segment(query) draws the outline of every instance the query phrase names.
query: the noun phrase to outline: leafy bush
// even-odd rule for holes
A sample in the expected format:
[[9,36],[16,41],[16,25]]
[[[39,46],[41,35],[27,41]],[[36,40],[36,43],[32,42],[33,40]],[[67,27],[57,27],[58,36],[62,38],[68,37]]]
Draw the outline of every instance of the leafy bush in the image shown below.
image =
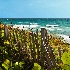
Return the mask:
[[70,51],[66,52],[64,52],[61,58],[62,62],[63,62],[62,69],[65,70],[70,70]]

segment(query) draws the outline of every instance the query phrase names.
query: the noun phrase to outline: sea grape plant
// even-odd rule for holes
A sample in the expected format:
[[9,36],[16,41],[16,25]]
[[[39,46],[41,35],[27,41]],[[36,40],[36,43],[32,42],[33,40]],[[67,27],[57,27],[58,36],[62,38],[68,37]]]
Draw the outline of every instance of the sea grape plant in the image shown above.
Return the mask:
[[62,69],[63,70],[70,70],[70,51],[66,52],[64,52],[61,58],[62,62],[63,62]]
[[32,70],[44,70],[38,63],[34,63],[34,68],[33,66]]

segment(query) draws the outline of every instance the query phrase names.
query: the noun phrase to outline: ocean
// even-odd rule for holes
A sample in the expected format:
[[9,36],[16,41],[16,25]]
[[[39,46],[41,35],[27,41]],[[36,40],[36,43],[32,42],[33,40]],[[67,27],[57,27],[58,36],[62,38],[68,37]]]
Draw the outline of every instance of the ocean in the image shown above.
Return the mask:
[[2,22],[4,24],[10,25],[11,23],[14,27],[14,25],[24,25],[24,27],[30,27],[35,29],[39,28],[38,29],[42,27],[46,28],[49,33],[51,33],[62,34],[70,36],[70,19],[68,18],[0,18],[0,22]]

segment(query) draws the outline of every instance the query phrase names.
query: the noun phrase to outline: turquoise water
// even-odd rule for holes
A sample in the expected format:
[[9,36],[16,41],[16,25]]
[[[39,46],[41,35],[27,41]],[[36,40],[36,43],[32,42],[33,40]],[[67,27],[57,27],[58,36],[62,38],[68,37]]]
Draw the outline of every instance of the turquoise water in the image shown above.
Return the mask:
[[[70,35],[70,19],[64,18],[66,19],[61,18],[57,19],[59,18],[20,18],[22,19],[18,18],[0,18],[0,21],[4,24],[11,24],[11,21],[13,25],[17,24],[15,25],[22,25],[20,24],[25,25],[40,25],[37,27],[36,28],[44,27],[47,28],[48,31],[52,33],[62,34],[69,35]],[[59,25],[55,27],[48,26],[50,27],[47,27],[46,25]]]

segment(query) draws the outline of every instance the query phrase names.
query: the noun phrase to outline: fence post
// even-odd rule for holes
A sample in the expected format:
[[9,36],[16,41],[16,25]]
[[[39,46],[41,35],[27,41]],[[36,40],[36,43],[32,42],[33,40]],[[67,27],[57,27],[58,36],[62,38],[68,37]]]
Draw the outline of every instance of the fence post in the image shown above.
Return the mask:
[[0,22],[0,38],[2,34],[1,24]]
[[55,57],[54,56],[52,47],[48,44],[48,39],[47,30],[45,28],[41,28],[41,63],[44,68],[50,70],[54,67],[56,67]]
[[37,52],[36,56],[37,54],[37,61],[39,64],[40,60],[40,51],[39,50],[40,46],[39,48],[40,44],[38,42],[38,28],[36,31],[36,35],[35,39],[36,43]]
[[16,41],[17,43],[18,41],[18,36],[17,29],[15,29]]
[[[33,61],[36,61],[36,57],[35,46],[35,41],[34,36],[35,38],[35,32],[34,34],[32,30],[32,42],[33,46],[32,44],[33,51],[32,49],[33,53],[32,51],[33,57]],[[35,56],[34,57],[34,55],[35,55]]]
[[9,34],[9,33],[8,29],[5,23],[4,28],[4,36],[7,41]]
[[45,53],[44,55],[45,49],[44,50],[45,38],[45,28],[41,28],[41,59],[42,63],[41,61],[42,66],[44,66],[44,57]]

